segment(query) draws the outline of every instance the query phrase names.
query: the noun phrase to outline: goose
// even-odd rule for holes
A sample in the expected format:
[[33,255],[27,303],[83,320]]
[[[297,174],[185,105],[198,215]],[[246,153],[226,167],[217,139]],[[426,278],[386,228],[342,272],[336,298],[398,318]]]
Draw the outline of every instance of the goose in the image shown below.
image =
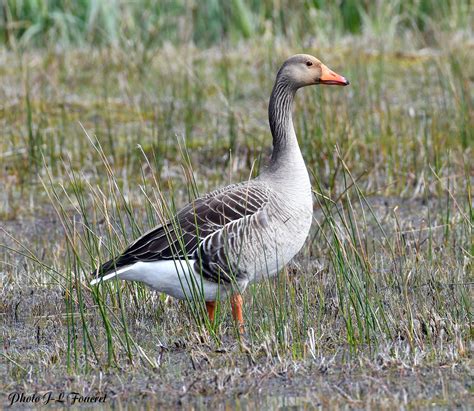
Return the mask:
[[93,274],[92,285],[114,278],[141,282],[154,289],[180,299],[200,298],[205,304],[210,321],[214,321],[216,301],[230,297],[233,318],[241,331],[244,325],[242,293],[248,284],[276,275],[302,248],[309,233],[313,214],[311,183],[297,139],[292,120],[292,108],[296,91],[300,88],[312,85],[332,85],[347,86],[350,82],[329,68],[316,58],[307,54],[297,54],[287,59],[278,71],[269,102],[268,113],[270,129],[273,139],[273,151],[268,164],[256,178],[215,190],[187,204],[166,222],[143,235],[134,242],[120,255],[97,267]]

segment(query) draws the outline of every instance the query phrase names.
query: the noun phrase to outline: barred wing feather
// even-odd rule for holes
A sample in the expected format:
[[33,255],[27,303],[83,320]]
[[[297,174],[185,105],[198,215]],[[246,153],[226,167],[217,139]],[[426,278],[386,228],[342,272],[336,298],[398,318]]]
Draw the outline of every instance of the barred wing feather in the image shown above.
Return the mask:
[[103,276],[111,272],[139,261],[146,262],[174,259],[198,258],[203,277],[212,281],[231,281],[225,273],[229,271],[226,261],[225,249],[228,244],[235,246],[241,241],[247,226],[254,221],[258,222],[259,213],[263,213],[265,207],[268,203],[272,194],[268,187],[255,181],[232,185],[210,193],[193,201],[180,210],[171,220],[147,233],[138,239],[131,245],[116,259],[108,261],[98,268],[94,273]]

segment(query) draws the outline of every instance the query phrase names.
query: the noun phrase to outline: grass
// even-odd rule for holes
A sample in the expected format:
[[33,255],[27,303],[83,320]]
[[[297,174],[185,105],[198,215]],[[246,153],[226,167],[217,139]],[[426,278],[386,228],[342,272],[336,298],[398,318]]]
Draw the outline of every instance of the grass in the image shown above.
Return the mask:
[[[0,52],[0,89],[4,102],[0,110],[1,194],[0,307],[3,347],[0,369],[4,393],[20,389],[24,380],[29,391],[59,390],[105,392],[119,402],[138,401],[145,386],[149,405],[214,406],[226,398],[230,407],[324,406],[421,407],[431,405],[466,404],[473,398],[469,370],[472,365],[472,164],[473,121],[471,35],[462,3],[443,1],[444,18],[434,15],[439,8],[421,12],[428,2],[381,3],[367,11],[356,2],[346,2],[340,11],[316,1],[294,11],[318,20],[323,11],[340,25],[317,27],[319,39],[337,39],[316,45],[310,35],[298,33],[284,9],[270,9],[270,2],[231,2],[242,18],[209,7],[218,28],[198,29],[199,14],[192,31],[198,46],[183,42],[165,30],[173,46],[132,34],[136,43],[127,45],[118,25],[115,46],[93,28],[76,30],[79,38],[57,41],[81,46],[70,50],[55,49],[57,30],[51,20],[34,36],[15,22],[27,18],[9,17],[7,46]],[[228,301],[221,302],[213,325],[206,320],[203,304],[177,301],[136,284],[113,282],[90,288],[88,274],[98,262],[118,253],[135,237],[167,219],[173,211],[201,193],[257,174],[271,151],[265,108],[277,67],[285,57],[302,49],[316,55],[352,81],[349,89],[315,88],[299,91],[293,120],[313,183],[315,206],[313,230],[301,254],[275,278],[249,287],[245,294],[246,350],[241,352]],[[260,22],[271,10],[272,34],[263,34]],[[229,28],[227,41],[219,42],[213,36],[224,26]],[[78,21],[91,21],[85,11],[75,13]],[[8,2],[10,16],[22,15]],[[102,47],[90,47],[99,35]],[[96,25],[109,31],[113,23]]]
[[131,2],[120,0],[107,1],[101,0],[68,1],[48,0],[5,0],[0,15],[0,41],[14,48],[47,47],[53,44],[63,46],[91,44],[108,45],[128,45],[140,50],[139,54],[146,56],[150,48],[168,42],[179,44],[193,42],[201,47],[217,44],[224,40],[234,43],[247,39],[262,36],[282,36],[294,43],[303,41],[309,37],[315,37],[329,41],[347,34],[369,34],[394,40],[399,33],[398,29],[414,29],[428,34],[435,21],[443,30],[468,29],[472,19],[470,2],[466,0],[461,1],[425,0],[363,2],[359,0],[348,0],[341,2],[318,0],[301,1],[296,7],[292,1],[286,0],[277,2],[266,0],[233,0],[225,3],[209,0],[192,5],[182,0],[140,0]]

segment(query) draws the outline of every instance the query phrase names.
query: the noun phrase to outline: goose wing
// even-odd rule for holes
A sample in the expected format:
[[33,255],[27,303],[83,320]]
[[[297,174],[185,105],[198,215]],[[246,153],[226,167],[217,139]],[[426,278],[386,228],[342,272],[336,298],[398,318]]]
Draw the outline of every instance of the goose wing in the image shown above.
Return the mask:
[[148,262],[172,259],[192,259],[198,257],[206,263],[202,274],[207,278],[217,281],[216,275],[212,270],[210,262],[220,261],[221,265],[225,265],[225,258],[222,245],[215,242],[220,238],[222,242],[223,230],[236,236],[243,224],[235,224],[258,216],[269,202],[271,195],[271,190],[263,184],[253,181],[234,185],[212,192],[205,196],[197,199],[187,205],[168,221],[145,234],[134,242],[119,256],[101,265],[93,274],[103,276],[118,269],[140,261]]

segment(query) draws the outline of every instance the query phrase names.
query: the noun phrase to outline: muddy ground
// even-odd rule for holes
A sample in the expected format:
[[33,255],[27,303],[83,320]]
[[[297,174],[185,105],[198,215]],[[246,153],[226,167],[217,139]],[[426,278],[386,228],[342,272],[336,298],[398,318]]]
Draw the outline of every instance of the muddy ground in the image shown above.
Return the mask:
[[[63,363],[66,335],[64,293],[53,285],[42,284],[37,287],[33,272],[29,272],[25,259],[18,255],[10,260],[17,264],[14,271],[21,274],[22,281],[7,282],[7,269],[1,273],[4,286],[0,293],[1,330],[3,355],[0,370],[2,405],[8,407],[13,392],[53,396],[47,406],[58,407],[63,404],[53,401],[62,393],[78,392],[82,395],[106,395],[105,408],[133,408],[139,404],[147,408],[217,409],[318,409],[330,407],[341,409],[367,408],[380,409],[406,408],[411,409],[470,409],[474,406],[472,357],[469,345],[464,358],[453,353],[450,359],[448,341],[442,356],[430,349],[414,352],[402,341],[394,341],[384,347],[351,352],[343,347],[319,352],[302,360],[276,356],[268,352],[264,344],[242,347],[227,323],[221,345],[195,332],[190,339],[168,333],[165,337],[160,331],[160,314],[153,314],[153,309],[138,317],[131,313],[130,326],[135,339],[147,347],[159,367],[151,368],[124,360],[123,368],[93,369],[83,375],[67,371]],[[413,230],[419,238],[429,207],[432,212],[437,202],[416,199],[378,198],[371,199],[371,205],[381,222],[396,206],[407,231]],[[6,231],[29,239],[31,243],[44,245],[54,241],[61,241],[62,228],[52,213],[36,218],[2,222]],[[175,309],[179,316],[186,316],[186,310],[177,302],[168,300],[158,309],[165,313]],[[102,325],[91,315],[93,333],[103,333]],[[2,242],[14,246],[14,242],[2,232]],[[30,404],[17,402],[14,408],[28,408]],[[315,217],[322,218],[317,209]]]

